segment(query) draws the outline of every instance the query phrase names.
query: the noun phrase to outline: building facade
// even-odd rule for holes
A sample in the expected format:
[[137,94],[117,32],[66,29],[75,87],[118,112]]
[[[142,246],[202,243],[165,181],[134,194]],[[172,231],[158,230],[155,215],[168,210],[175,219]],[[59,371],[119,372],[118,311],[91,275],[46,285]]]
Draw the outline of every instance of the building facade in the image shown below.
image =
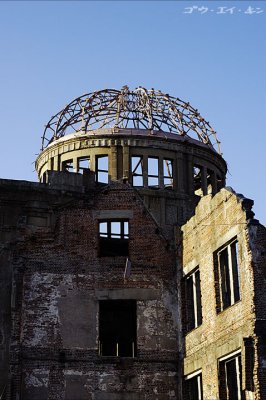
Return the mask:
[[0,399],[33,400],[164,400],[176,399],[223,400],[266,399],[265,376],[265,263],[266,231],[252,213],[253,202],[225,187],[227,166],[220,153],[219,142],[214,131],[198,112],[188,104],[153,89],[149,91],[141,87],[132,92],[124,86],[121,90],[105,90],[85,95],[73,101],[48,122],[43,137],[43,148],[35,163],[40,183],[0,179],[0,258],[1,262],[0,295]]

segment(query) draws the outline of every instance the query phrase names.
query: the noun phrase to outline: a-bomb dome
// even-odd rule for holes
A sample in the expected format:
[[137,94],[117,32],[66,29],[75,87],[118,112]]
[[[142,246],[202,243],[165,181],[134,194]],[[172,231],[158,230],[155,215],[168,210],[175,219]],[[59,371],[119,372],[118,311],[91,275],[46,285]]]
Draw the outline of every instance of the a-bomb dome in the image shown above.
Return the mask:
[[86,94],[75,99],[71,102],[63,109],[50,119],[46,126],[42,139],[42,150],[48,145],[58,139],[72,133],[86,133],[97,129],[106,128],[122,128],[143,129],[150,130],[155,136],[157,131],[164,132],[168,132],[183,136],[187,136],[198,140],[215,149],[220,153],[220,143],[217,138],[216,133],[210,125],[199,113],[197,109],[193,108],[190,104],[154,89],[148,90],[142,87],[139,87],[131,91],[126,85],[120,90],[110,89],[106,89]]

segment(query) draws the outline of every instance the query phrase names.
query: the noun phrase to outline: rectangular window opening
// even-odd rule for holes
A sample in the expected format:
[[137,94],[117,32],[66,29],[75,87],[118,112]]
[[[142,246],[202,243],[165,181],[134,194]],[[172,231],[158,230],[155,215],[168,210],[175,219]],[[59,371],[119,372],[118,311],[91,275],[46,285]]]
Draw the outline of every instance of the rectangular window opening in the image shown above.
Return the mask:
[[127,220],[116,220],[118,221],[111,220],[106,221],[99,221],[99,256],[129,256],[129,229]]
[[101,156],[97,156],[96,159],[96,180],[99,184],[100,183],[108,184],[109,179],[108,174],[108,157],[107,155],[103,155]]
[[71,172],[75,171],[74,170],[73,163],[73,159],[68,159],[70,160],[66,160],[62,162],[62,171]]
[[142,187],[143,185],[143,157],[141,156],[132,156],[131,159],[131,166],[132,180],[132,184],[133,186]]
[[215,254],[215,267],[218,268],[219,287],[218,310],[222,311],[235,303],[240,300],[239,270],[238,267],[238,243],[236,239],[224,247]]
[[173,161],[168,159],[164,159],[163,162],[163,179],[164,187],[173,188]]
[[189,376],[185,378],[185,396],[184,396],[186,400],[203,400],[202,378],[202,375],[203,374],[199,373],[190,377]]
[[194,191],[195,194],[199,196],[203,196],[202,183],[202,167],[197,165],[194,165],[193,170]]
[[151,187],[159,187],[159,162],[158,158],[148,157],[148,186]]
[[201,299],[200,276],[200,272],[198,268],[188,275],[185,280],[186,312],[187,332],[188,332],[202,324],[202,308]]
[[136,336],[137,329],[136,304],[136,300],[103,300],[99,302],[99,355],[104,356],[131,357],[135,357],[137,350],[137,341]]
[[241,357],[240,353],[232,357],[229,356],[228,358],[219,362],[219,382],[220,400],[242,400],[242,392],[241,388],[242,376]]
[[80,157],[82,158],[78,158],[78,172],[82,174],[83,174],[84,170],[90,170],[90,158],[88,157]]

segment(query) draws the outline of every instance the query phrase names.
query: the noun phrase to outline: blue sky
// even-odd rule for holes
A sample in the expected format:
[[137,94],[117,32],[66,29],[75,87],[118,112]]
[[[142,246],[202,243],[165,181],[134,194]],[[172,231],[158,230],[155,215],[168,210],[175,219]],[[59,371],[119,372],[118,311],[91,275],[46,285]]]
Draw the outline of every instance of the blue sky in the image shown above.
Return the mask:
[[[265,129],[266,83],[266,1],[234,1],[228,0],[188,1],[108,1],[0,1],[0,97],[1,139],[0,178],[38,180],[34,171],[34,161],[40,149],[44,126],[52,116],[74,98],[85,93],[104,88],[119,88],[126,84],[132,89],[140,85],[149,88],[155,88],[190,102],[215,129],[221,142],[222,151],[229,168],[227,183],[240,193],[255,200],[254,210],[258,219],[266,225],[264,201],[266,194],[265,167],[264,163],[266,139]],[[193,13],[187,13],[193,5]]]

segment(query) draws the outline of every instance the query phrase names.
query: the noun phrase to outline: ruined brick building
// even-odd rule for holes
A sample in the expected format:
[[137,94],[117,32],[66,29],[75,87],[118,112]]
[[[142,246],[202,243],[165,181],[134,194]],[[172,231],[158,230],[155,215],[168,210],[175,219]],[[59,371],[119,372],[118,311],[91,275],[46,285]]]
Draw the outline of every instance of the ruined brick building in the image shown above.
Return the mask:
[[0,400],[215,400],[266,400],[266,268],[265,264],[266,230],[254,217],[252,210],[253,202],[225,186],[227,166],[221,155],[215,132],[192,106],[159,91],[138,88],[131,92],[126,86],[120,90],[105,90],[85,95],[73,101],[48,122],[44,133],[42,151],[35,162],[40,183],[0,179]]

